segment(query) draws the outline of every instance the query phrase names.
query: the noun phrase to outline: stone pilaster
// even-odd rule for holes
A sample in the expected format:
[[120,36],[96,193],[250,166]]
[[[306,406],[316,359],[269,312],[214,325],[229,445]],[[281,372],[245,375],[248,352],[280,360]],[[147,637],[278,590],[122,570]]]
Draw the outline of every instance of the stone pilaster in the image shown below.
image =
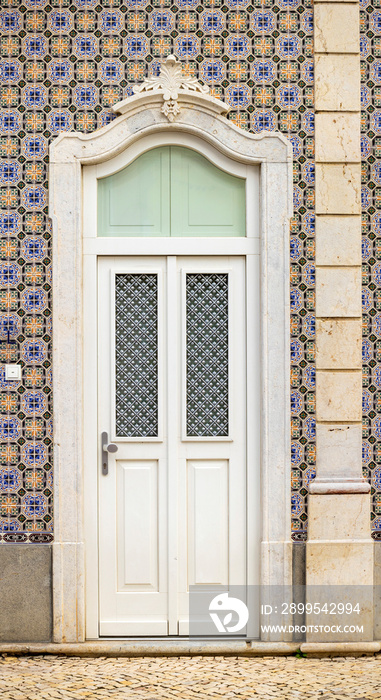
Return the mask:
[[361,198],[359,8],[359,1],[315,0],[315,89],[316,135],[316,352],[317,474],[309,489],[309,530],[307,548],[307,585],[371,585],[373,572],[373,543],[370,537],[369,484],[362,478],[361,451]]

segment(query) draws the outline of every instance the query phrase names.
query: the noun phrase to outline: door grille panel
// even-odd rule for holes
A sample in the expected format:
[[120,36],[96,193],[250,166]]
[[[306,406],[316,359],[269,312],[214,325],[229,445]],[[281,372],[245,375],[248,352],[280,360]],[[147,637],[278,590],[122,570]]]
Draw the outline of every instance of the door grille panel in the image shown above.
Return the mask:
[[228,274],[186,274],[186,415],[187,435],[198,437],[218,437],[229,436],[228,378]]
[[156,274],[117,274],[115,280],[115,353],[116,373],[115,384],[116,436],[121,437],[158,437],[158,279]]

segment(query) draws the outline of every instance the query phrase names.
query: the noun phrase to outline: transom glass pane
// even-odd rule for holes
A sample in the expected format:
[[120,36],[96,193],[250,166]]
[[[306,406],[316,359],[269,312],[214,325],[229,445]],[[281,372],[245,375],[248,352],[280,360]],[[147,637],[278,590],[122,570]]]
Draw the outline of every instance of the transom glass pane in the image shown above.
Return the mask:
[[117,274],[115,278],[115,351],[116,373],[115,385],[116,435],[120,437],[156,437],[158,433],[158,280],[156,274]]
[[163,146],[149,150],[119,172],[98,180],[98,236],[109,237],[242,237],[246,235],[246,180],[227,173],[217,167],[201,154],[189,148],[174,146]]
[[186,274],[186,420],[188,436],[229,436],[228,379],[228,274],[202,273],[202,274]]

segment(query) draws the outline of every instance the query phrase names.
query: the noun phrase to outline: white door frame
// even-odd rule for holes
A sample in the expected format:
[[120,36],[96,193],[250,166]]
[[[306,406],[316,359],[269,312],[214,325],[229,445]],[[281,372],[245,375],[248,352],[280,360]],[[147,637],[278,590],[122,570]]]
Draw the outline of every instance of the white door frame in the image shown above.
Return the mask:
[[[259,575],[260,501],[258,497],[260,483],[257,465],[259,457],[257,450],[260,442],[259,417],[259,401],[251,399],[251,395],[260,396],[259,319],[260,315],[259,300],[259,167],[236,162],[217,151],[211,146],[192,134],[172,132],[144,136],[113,159],[93,165],[83,167],[83,245],[84,261],[83,282],[84,286],[83,303],[85,329],[83,343],[85,362],[83,367],[84,387],[83,397],[84,407],[84,483],[84,538],[86,554],[85,572],[86,582],[86,639],[99,639],[99,580],[93,573],[99,571],[99,534],[98,485],[99,471],[95,467],[99,459],[99,438],[100,430],[97,411],[99,399],[96,392],[98,359],[97,351],[98,335],[98,304],[93,301],[97,299],[98,279],[98,257],[154,257],[153,246],[158,257],[208,255],[213,251],[213,256],[245,256],[246,284],[246,312],[248,319],[246,325],[248,331],[246,356],[248,397],[246,409],[247,431],[246,453],[253,456],[247,459],[247,564],[247,585],[260,585]],[[246,179],[246,238],[159,238],[126,237],[122,238],[97,237],[97,179],[120,171],[142,154],[153,148],[166,145],[176,145],[193,149],[201,153],[215,165],[229,174]]]
[[[233,585],[259,584],[260,539],[259,420],[259,274],[258,255],[242,256],[199,256],[149,256],[98,256],[98,289],[105,289],[99,296],[99,306],[103,308],[93,326],[98,333],[99,349],[98,361],[103,360],[99,373],[98,407],[85,400],[85,410],[88,439],[99,444],[99,433],[109,425],[110,408],[108,404],[113,364],[113,312],[113,279],[115,274],[130,272],[156,273],[158,277],[159,346],[159,397],[170,382],[173,392],[182,396],[182,410],[185,403],[185,274],[191,272],[224,272],[232,275],[229,283],[230,309],[235,308],[228,327],[241,328],[241,332],[229,331],[229,377],[241,378],[229,391],[231,408],[228,437],[211,438],[187,437],[184,433],[185,415],[173,408],[174,402],[160,401],[158,438],[132,438],[125,442],[110,431],[109,439],[119,445],[119,454],[109,458],[109,477],[103,477],[93,460],[97,452],[89,459],[85,457],[85,490],[93,495],[85,498],[85,526],[87,599],[102,599],[101,589],[114,579],[108,575],[114,564],[115,553],[111,540],[115,532],[114,513],[104,492],[115,489],[119,459],[157,461],[160,487],[157,501],[160,505],[160,548],[168,546],[168,555],[158,557],[163,561],[168,556],[167,563],[159,567],[161,582],[151,597],[163,597],[167,573],[168,626],[168,635],[188,635],[186,588],[192,577],[187,565],[186,542],[189,536],[184,515],[188,495],[185,463],[209,460],[229,462],[238,480],[238,491],[232,483],[228,484],[230,517],[226,519],[226,536],[233,537],[236,545],[242,541],[242,548],[230,545],[226,566],[229,571],[229,583]],[[111,584],[108,598],[103,597],[103,613],[98,620],[98,608],[86,605],[86,637],[97,640],[102,628],[102,636],[115,635],[115,629],[125,630],[124,635],[142,636],[144,629],[157,629],[146,636],[166,635],[162,607],[160,621],[139,608],[135,611],[140,620],[109,619],[104,610],[116,612],[116,606]],[[251,268],[250,273],[254,274],[253,297],[247,297],[246,271],[248,261]],[[86,353],[96,354],[97,339],[94,331],[86,341]],[[177,343],[166,342],[171,324],[176,325]],[[236,504],[243,488],[246,493],[246,508]],[[247,405],[252,414],[251,429],[247,431]],[[246,511],[253,514],[251,528],[247,528]],[[241,414],[245,424],[244,430],[238,426],[237,416]],[[256,456],[249,464],[246,458],[247,450]],[[177,449],[179,421],[182,426],[180,444]],[[97,421],[97,408],[103,415],[103,423]],[[240,404],[239,414],[233,407],[241,399],[245,405]],[[244,355],[244,361],[238,365],[233,359]],[[93,574],[99,568],[99,595],[97,590],[98,580]],[[87,381],[95,383],[97,378],[88,374]],[[246,342],[248,323],[250,327],[249,343]],[[252,486],[247,494],[246,478]],[[249,572],[245,569],[248,560],[252,565]],[[250,357],[250,373],[245,371]],[[116,412],[111,408],[111,423]],[[100,566],[109,556],[108,565]],[[182,323],[178,324],[180,306]],[[243,398],[241,384],[246,384]],[[247,573],[256,576],[248,581]],[[96,501],[97,481],[99,506]],[[240,469],[246,464],[245,475]],[[176,453],[171,457],[173,446]]]
[[[95,386],[89,386],[85,378],[95,368],[86,346],[97,298],[88,292],[93,280],[95,255],[110,254],[107,239],[84,238],[83,222],[88,212],[83,207],[84,166],[104,163],[138,145],[143,137],[161,136],[169,146],[179,133],[184,146],[188,134],[202,144],[202,153],[218,164],[220,153],[237,164],[260,165],[260,217],[259,228],[261,300],[261,497],[261,584],[291,585],[290,444],[289,367],[289,220],[292,213],[292,151],[290,143],[279,133],[248,134],[221,116],[229,109],[224,103],[209,96],[179,89],[175,122],[163,110],[164,90],[158,89],[125,100],[114,109],[122,114],[106,127],[88,135],[77,133],[61,134],[50,147],[50,215],[53,221],[53,381],[55,416],[54,441],[54,489],[55,541],[53,545],[53,633],[55,642],[72,642],[85,640],[85,540],[84,503],[93,497],[88,491],[84,499],[84,456],[88,456],[89,443],[86,432],[83,388],[86,382],[88,398],[96,403]],[[183,255],[191,254],[194,241],[170,239],[168,245]],[[197,239],[197,248],[204,254],[214,254],[217,240]],[[115,255],[128,254],[126,247],[132,239],[115,239]],[[150,239],[150,255],[163,254],[159,239]],[[241,254],[246,254],[251,243],[248,239],[240,239]],[[89,592],[86,607],[98,606]],[[224,255],[225,240],[218,241],[218,253]],[[148,241],[139,240],[142,249]],[[84,314],[84,298],[88,308]]]

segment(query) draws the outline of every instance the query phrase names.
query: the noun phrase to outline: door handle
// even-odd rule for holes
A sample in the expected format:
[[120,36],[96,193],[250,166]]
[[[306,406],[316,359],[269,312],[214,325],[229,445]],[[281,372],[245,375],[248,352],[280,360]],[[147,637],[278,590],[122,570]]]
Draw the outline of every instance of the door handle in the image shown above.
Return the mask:
[[108,472],[108,457],[109,453],[116,453],[118,450],[118,446],[112,443],[108,444],[108,432],[102,432],[101,436],[102,458],[102,474],[107,476]]

